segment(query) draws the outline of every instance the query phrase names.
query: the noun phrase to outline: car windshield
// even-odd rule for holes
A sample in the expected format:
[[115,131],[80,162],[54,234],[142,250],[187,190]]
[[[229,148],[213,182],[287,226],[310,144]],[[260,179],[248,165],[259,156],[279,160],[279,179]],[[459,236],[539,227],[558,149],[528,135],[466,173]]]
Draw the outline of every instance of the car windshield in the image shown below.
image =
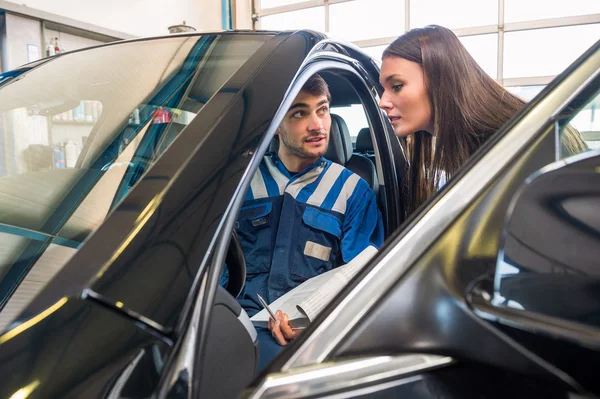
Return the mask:
[[0,331],[4,328],[76,252],[85,238],[101,224],[109,212],[127,193],[140,177],[202,109],[207,102],[270,36],[264,35],[224,35],[178,36],[150,40],[125,42],[64,55],[13,78],[4,80],[0,89],[0,259]]

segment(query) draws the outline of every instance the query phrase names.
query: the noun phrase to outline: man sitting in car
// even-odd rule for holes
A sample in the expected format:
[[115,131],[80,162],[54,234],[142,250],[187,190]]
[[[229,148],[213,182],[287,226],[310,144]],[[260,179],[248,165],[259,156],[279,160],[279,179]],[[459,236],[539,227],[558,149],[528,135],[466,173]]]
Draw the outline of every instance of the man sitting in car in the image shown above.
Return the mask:
[[[247,269],[246,283],[239,301],[250,317],[263,309],[256,294],[271,303],[306,280],[350,261],[370,245],[379,248],[383,241],[383,224],[374,193],[366,182],[349,170],[324,158],[328,148],[331,120],[329,109],[331,98],[327,83],[318,75],[314,75],[305,84],[289,109],[277,131],[279,146],[278,151],[265,155],[247,193],[238,219],[237,230],[245,254]],[[260,347],[260,369],[264,367],[297,333],[290,325],[286,316],[277,310],[277,321],[270,324],[270,330],[258,328]]]

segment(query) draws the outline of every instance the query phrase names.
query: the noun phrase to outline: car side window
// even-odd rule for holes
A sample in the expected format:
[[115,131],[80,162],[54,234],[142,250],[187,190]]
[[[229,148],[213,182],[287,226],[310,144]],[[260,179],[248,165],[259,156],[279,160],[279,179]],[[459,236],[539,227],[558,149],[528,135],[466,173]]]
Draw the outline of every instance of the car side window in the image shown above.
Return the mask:
[[569,115],[559,123],[559,131],[560,145],[558,149],[558,158],[563,159],[589,150],[600,149],[600,110],[600,94],[597,94],[580,109],[575,114]]
[[599,189],[600,177],[597,173],[600,157],[594,150],[600,149],[600,126],[597,120],[597,107],[600,102],[597,86],[592,82],[558,115],[556,123],[556,162],[530,176],[514,199],[504,229],[502,246],[498,259],[495,281],[494,305],[504,306],[583,325],[596,328],[600,327],[600,318],[597,311],[600,301],[596,291],[600,282],[598,268],[600,217]]
[[338,115],[343,118],[346,122],[352,142],[356,144],[359,133],[362,129],[369,126],[366,114],[362,104],[353,104],[349,105],[331,107],[331,113]]
[[0,331],[4,328],[80,248],[85,239],[102,224],[109,213],[194,118],[221,87],[262,45],[265,39],[257,36],[214,36],[208,35],[123,43],[64,55],[25,73],[17,80],[6,82],[0,89],[0,122],[4,145],[0,161],[0,307]]

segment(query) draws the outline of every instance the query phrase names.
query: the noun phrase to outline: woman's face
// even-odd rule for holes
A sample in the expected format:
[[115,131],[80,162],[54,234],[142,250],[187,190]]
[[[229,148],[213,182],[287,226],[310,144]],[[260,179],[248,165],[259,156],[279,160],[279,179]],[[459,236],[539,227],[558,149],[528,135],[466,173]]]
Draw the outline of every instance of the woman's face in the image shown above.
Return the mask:
[[380,76],[380,82],[384,89],[379,105],[386,113],[392,125],[397,136],[406,136],[424,129],[433,135],[433,124],[431,116],[431,106],[426,88],[423,70],[420,64],[396,56],[388,56],[383,61]]

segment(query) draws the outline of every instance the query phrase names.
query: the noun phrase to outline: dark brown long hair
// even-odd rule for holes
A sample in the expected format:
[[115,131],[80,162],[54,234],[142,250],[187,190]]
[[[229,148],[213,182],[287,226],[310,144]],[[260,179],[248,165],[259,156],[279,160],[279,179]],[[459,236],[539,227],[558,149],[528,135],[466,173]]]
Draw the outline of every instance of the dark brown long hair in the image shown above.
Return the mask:
[[418,132],[407,140],[407,148],[410,164],[408,184],[408,212],[413,211],[436,191],[441,177],[450,179],[474,152],[524,105],[523,101],[509,92],[485,73],[470,55],[451,30],[437,25],[433,25],[422,28],[412,29],[395,40],[383,53],[383,60],[388,57],[399,57],[421,64],[424,73],[427,92],[430,100],[433,129],[433,135],[423,131]]

